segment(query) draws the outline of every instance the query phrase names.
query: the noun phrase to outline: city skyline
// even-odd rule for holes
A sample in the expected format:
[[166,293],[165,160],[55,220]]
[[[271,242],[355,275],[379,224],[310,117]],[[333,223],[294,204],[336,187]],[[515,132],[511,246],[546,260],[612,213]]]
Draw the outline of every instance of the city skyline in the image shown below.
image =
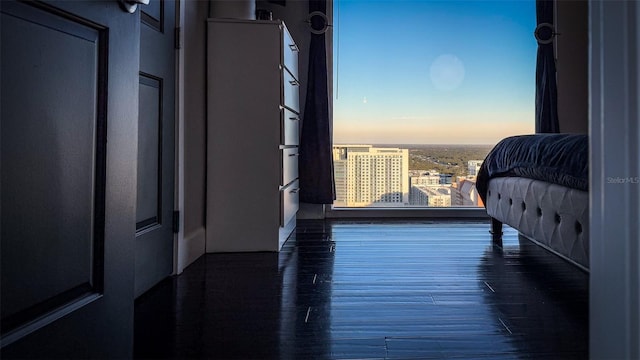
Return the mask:
[[408,149],[390,148],[379,148],[368,145],[333,146],[334,173],[336,196],[333,206],[359,207],[364,206],[406,206],[409,202],[409,156]]
[[[393,147],[383,147],[362,144],[358,145],[333,145],[334,173],[336,196],[333,206],[338,207],[475,207],[483,206],[475,187],[475,178],[483,161],[464,155],[463,165],[465,170],[462,174],[440,172],[427,166],[420,169],[410,167],[410,150]],[[437,163],[442,164],[441,158]]]
[[423,0],[389,1],[344,0],[336,2],[334,44],[334,142],[339,143],[412,144],[493,144],[507,136],[534,132],[534,103],[536,43],[532,35],[535,24],[535,1],[529,0],[486,2],[470,1],[433,1]]

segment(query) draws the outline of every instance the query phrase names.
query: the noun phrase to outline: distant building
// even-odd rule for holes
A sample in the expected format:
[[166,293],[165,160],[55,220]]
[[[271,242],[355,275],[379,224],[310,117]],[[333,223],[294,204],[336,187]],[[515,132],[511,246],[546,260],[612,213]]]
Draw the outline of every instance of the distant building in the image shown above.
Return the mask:
[[468,175],[473,177],[477,176],[479,170],[483,162],[483,160],[469,160],[468,163]]
[[410,199],[411,205],[417,206],[440,207],[450,207],[452,203],[451,200],[451,188],[447,187],[438,186],[412,185],[411,190]]
[[452,183],[452,175],[450,174],[439,174],[440,179],[439,180],[441,185],[451,185]]
[[371,145],[337,145],[333,147],[334,173],[336,189],[336,195],[335,206],[355,207],[378,206],[390,207],[409,205],[409,179],[408,174],[409,158],[408,149],[390,148],[378,148]]
[[465,179],[459,182],[458,182],[457,186],[452,188],[453,206],[474,207],[483,207],[484,205],[481,199],[475,186],[475,182]]
[[421,175],[423,176],[411,177],[410,178],[410,184],[412,185],[429,186],[435,186],[440,185],[440,176],[438,175]]

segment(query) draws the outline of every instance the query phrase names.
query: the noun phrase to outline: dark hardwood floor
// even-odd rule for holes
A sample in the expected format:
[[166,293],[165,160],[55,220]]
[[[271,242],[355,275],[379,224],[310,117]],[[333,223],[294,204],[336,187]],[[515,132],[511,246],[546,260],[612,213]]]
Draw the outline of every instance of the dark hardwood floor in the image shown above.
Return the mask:
[[444,359],[450,358],[561,359],[588,359],[588,274],[527,241],[520,244],[515,230],[505,227],[504,250],[492,248],[489,222],[396,221],[392,220],[342,221],[299,221],[297,230],[279,253],[210,254],[203,256],[178,276],[166,280],[138,299],[135,310],[135,357],[141,358],[298,359]]

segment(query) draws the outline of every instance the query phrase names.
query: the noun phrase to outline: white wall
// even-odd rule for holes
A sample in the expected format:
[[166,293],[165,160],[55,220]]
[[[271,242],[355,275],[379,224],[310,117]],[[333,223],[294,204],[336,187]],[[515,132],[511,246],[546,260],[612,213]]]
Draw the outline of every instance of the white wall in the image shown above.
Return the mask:
[[640,46],[640,7],[637,2],[600,0],[589,2],[590,55],[590,175],[590,356],[594,359],[640,359],[640,224],[640,127],[639,123],[640,69],[638,50]]
[[181,0],[182,48],[179,55],[179,82],[183,88],[179,92],[179,104],[178,117],[180,122],[178,132],[179,146],[178,159],[179,185],[178,206],[181,213],[181,227],[178,237],[176,264],[176,273],[181,273],[184,268],[204,253],[205,249],[205,205],[206,115],[206,68],[205,64],[206,42],[206,20],[208,16],[208,1],[201,1]]
[[210,7],[209,16],[213,18],[223,18],[240,19],[255,20],[255,0],[210,0],[209,7]]

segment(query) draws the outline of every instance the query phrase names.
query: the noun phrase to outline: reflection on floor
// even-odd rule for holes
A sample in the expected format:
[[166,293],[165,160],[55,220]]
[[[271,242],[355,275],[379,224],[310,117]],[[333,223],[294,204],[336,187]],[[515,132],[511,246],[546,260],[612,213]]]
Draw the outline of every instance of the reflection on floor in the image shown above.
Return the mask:
[[297,230],[280,253],[210,254],[203,256],[180,275],[163,282],[137,300],[135,323],[135,357],[140,358],[300,359],[405,359],[482,358],[532,359],[588,359],[588,274],[526,241],[520,244],[516,231],[505,228],[504,250],[492,249],[488,222],[397,221],[391,220],[343,221],[299,221]]

